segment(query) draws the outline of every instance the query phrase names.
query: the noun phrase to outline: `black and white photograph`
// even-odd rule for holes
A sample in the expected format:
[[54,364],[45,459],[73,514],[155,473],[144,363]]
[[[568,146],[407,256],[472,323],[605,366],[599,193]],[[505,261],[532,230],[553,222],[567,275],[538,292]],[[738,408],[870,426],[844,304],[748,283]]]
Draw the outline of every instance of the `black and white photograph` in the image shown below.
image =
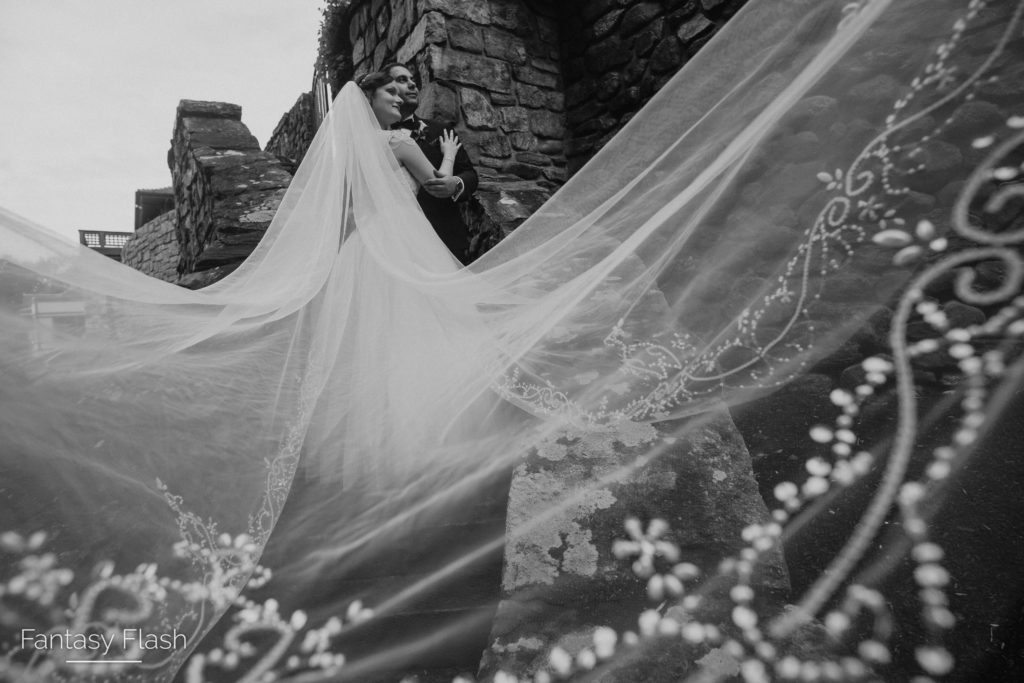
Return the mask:
[[0,575],[0,683],[1014,683],[1024,674],[1024,0],[0,0]]

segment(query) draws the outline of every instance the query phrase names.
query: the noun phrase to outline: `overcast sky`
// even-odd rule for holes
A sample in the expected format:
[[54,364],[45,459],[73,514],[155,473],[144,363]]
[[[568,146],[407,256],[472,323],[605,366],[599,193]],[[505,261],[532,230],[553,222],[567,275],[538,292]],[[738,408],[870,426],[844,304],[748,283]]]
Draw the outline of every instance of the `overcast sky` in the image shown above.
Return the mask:
[[77,229],[133,231],[135,189],[170,186],[166,157],[179,99],[224,101],[242,105],[242,119],[263,146],[279,120],[303,91],[309,90],[316,53],[321,0],[0,0],[0,205],[77,241]]

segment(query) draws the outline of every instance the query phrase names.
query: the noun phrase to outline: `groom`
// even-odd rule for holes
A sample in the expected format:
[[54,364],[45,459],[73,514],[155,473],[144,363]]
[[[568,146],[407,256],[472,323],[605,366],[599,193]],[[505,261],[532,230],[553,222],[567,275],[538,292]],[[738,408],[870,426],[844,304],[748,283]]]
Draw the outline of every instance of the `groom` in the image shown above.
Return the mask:
[[[477,189],[478,177],[464,148],[461,148],[456,156],[453,176],[427,180],[416,195],[424,213],[442,241],[463,264],[468,263],[468,230],[462,219],[456,202],[467,200]],[[426,121],[414,115],[419,103],[419,90],[411,72],[405,65],[398,63],[388,63],[381,69],[394,79],[404,103],[401,108],[403,119],[391,128],[408,128],[430,162],[436,167],[440,165],[443,155],[437,140],[444,130],[454,128],[437,121]]]

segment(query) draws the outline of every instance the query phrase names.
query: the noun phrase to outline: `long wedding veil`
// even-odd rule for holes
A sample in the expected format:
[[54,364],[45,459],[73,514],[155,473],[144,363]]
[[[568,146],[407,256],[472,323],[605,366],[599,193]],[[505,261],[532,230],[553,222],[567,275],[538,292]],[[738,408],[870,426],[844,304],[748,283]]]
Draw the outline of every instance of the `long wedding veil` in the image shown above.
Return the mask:
[[[751,1],[597,156],[512,235],[469,267],[460,269],[436,238],[404,185],[360,90],[347,84],[314,140],[263,240],[245,264],[225,279],[198,292],[181,289],[126,268],[8,212],[0,212],[0,500],[5,568],[1,628],[105,632],[124,627],[184,635],[188,646],[121,651],[134,664],[84,670],[66,662],[74,652],[32,653],[27,643],[6,662],[7,670],[61,681],[101,674],[119,680],[169,681],[247,582],[264,580],[256,565],[266,547],[277,604],[305,610],[290,621],[253,602],[241,622],[286,635],[260,642],[260,655],[302,651],[301,667],[332,669],[327,643],[347,622],[372,619],[356,600],[384,615],[399,596],[375,595],[367,571],[513,469],[545,493],[508,525],[532,528],[603,507],[617,483],[640,481],[651,464],[680,456],[671,446],[721,417],[796,386],[820,386],[822,420],[802,453],[754,453],[770,462],[799,458],[798,469],[769,496],[779,512],[745,531],[739,562],[702,568],[743,582],[744,565],[847,501],[862,506],[820,577],[801,578],[794,609],[758,623],[744,591],[734,592],[733,635],[684,628],[681,609],[647,613],[639,631],[722,647],[752,681],[801,674],[773,643],[814,617],[823,618],[835,639],[821,659],[852,678],[857,666],[884,667],[879,595],[902,551],[912,547],[928,645],[915,664],[938,676],[947,664],[941,638],[949,629],[940,549],[929,541],[929,524],[988,432],[1008,429],[1000,413],[1021,386],[1021,155],[1024,148],[1023,2],[971,0],[764,1]],[[454,555],[439,547],[402,598],[504,539],[499,535]],[[605,559],[610,551],[577,526],[564,548]],[[590,482],[568,491],[548,467],[586,469]],[[862,613],[877,615],[871,636],[842,639]],[[653,552],[658,534],[630,525],[637,553]],[[584,658],[566,664],[557,653],[549,658],[557,672],[594,666]],[[189,665],[193,679],[224,659],[206,655]],[[879,552],[872,544],[885,524],[896,524]]]

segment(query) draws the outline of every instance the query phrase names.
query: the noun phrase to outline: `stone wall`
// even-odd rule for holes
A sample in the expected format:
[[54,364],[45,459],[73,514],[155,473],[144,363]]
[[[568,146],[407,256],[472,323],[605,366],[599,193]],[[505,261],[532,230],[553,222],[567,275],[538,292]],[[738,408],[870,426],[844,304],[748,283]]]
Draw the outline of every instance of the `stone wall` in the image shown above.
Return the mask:
[[570,0],[562,5],[560,28],[567,123],[566,149],[569,173],[576,171],[617,132],[714,34],[746,0]]
[[331,75],[335,89],[354,76],[374,70],[391,60],[406,63],[418,74],[422,87],[420,116],[452,122],[480,175],[481,183],[474,199],[463,207],[471,235],[470,254],[479,255],[531,215],[565,179],[565,124],[558,23],[553,10],[535,9],[520,0],[494,0],[474,2],[455,0],[355,0],[328,18],[328,55],[321,55],[321,64],[332,64]]
[[540,15],[518,0],[460,2],[456,0],[400,1],[358,0],[350,4],[346,14],[348,43],[339,48],[350,50],[351,74],[337,73],[339,80],[378,69],[389,60],[407,63],[417,71],[423,86],[420,115],[455,122],[461,138],[479,167],[529,180],[545,179],[558,182],[564,179],[564,99],[562,94],[557,25],[554,19]]
[[[265,232],[292,177],[273,154],[261,151],[255,138],[241,122],[241,106],[226,103],[183,100],[178,105],[170,158],[176,213],[176,232],[181,251],[177,271],[185,275],[210,269],[232,267],[248,256]],[[189,286],[202,286],[206,281],[193,281]]]
[[354,76],[373,70],[390,61],[409,63],[422,83],[421,116],[452,121],[481,176],[480,189],[463,210],[471,233],[471,255],[480,255],[533,213],[571,173],[580,167],[698,50],[745,0],[571,0],[565,3],[548,0],[357,0],[327,4],[318,65],[328,74],[335,91]]
[[303,93],[289,111],[282,117],[265,146],[264,150],[278,157],[286,167],[292,170],[300,164],[316,132],[313,97],[312,93]]
[[122,250],[122,263],[153,277],[169,282],[176,282],[178,275],[177,269],[180,257],[180,251],[176,231],[176,212],[172,210],[164,213],[146,223],[135,231],[134,235],[128,239]]

